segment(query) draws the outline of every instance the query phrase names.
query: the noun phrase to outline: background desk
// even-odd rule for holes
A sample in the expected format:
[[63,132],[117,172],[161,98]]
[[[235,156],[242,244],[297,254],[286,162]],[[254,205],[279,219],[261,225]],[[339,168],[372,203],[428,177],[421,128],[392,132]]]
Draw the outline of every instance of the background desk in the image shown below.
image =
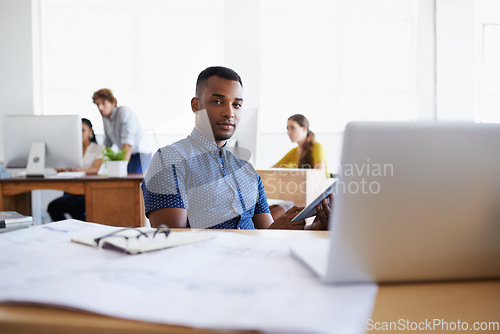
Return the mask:
[[324,171],[316,169],[300,169],[278,168],[270,169],[258,170],[256,171],[261,178],[265,189],[265,194],[268,199],[276,199],[292,201],[298,206],[306,206],[328,187],[333,181],[333,179],[327,179]]
[[85,195],[86,212],[88,221],[117,226],[145,226],[144,204],[140,184],[143,178],[143,174],[130,174],[125,178],[111,178],[99,176],[88,176],[80,178],[68,179],[36,178],[16,178],[0,180],[0,211],[17,211],[26,215],[31,215],[31,191],[43,189],[61,190],[76,195]]
[[[487,322],[500,321],[500,280],[495,281],[419,284],[384,285],[380,287],[372,317],[373,321],[382,322],[397,321],[401,319],[407,319],[414,322],[436,319],[442,319],[449,322],[466,321],[470,323],[486,321]],[[216,333],[218,332],[184,327],[149,323],[118,319],[84,312],[40,306],[15,304],[0,304],[0,333],[31,333],[35,332],[60,333]],[[265,230],[261,231],[237,231],[244,234],[278,237],[327,238],[329,232]],[[411,333],[415,332],[432,333],[428,331],[374,331],[369,333]],[[495,334],[499,331],[480,331],[468,330],[459,333],[476,334],[482,333]],[[452,333],[457,331],[438,331],[434,333]],[[256,333],[239,331],[231,333]]]

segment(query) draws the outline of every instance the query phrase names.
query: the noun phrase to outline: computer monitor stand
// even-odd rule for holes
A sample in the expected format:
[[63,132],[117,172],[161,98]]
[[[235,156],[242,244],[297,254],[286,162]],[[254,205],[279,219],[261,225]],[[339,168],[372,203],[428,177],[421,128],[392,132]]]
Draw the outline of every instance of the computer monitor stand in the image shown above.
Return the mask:
[[27,164],[26,173],[26,177],[44,177],[56,173],[56,170],[51,168],[45,168],[45,154],[46,148],[45,142],[33,142],[30,151]]

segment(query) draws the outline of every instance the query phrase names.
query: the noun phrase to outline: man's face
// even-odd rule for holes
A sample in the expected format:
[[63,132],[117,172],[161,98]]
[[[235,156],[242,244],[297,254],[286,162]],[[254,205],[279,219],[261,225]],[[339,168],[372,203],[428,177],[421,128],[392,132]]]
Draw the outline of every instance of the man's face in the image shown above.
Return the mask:
[[239,123],[241,110],[243,102],[243,91],[239,82],[225,79],[215,76],[211,76],[207,81],[204,88],[201,89],[200,96],[192,100],[192,109],[195,112],[205,109],[208,117],[208,122],[203,122],[203,118],[201,114],[197,114],[196,121],[196,128],[209,137],[213,134],[214,139],[218,146],[223,146],[226,140],[230,139],[233,135]]
[[109,101],[102,98],[97,98],[94,103],[95,103],[99,111],[103,117],[109,118],[115,106],[114,104]]

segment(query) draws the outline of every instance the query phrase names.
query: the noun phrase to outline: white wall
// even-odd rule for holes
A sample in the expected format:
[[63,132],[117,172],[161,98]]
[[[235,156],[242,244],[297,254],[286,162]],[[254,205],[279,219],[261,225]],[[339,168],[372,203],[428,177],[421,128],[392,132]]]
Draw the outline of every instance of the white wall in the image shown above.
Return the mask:
[[437,120],[474,120],[475,55],[475,12],[475,0],[436,0],[436,57],[437,75],[436,79],[437,105]]
[[418,90],[417,110],[418,120],[425,120],[427,121],[436,119],[436,92],[435,71],[436,67],[435,60],[436,55],[435,36],[434,38],[436,28],[435,23],[435,0],[419,0],[419,14],[417,32],[417,55],[416,60],[418,69],[425,69],[417,71],[417,92]]
[[[225,16],[224,19],[224,60],[226,66],[236,71],[242,78],[244,89],[244,104],[245,108],[260,107],[260,73],[261,69],[260,52],[260,0],[225,0],[224,5]],[[244,15],[233,15],[236,13],[244,13]]]
[[[244,108],[248,108],[261,107],[261,56],[260,6],[260,0],[224,0],[224,7],[225,14],[224,21],[224,60],[226,66],[236,71],[242,77],[244,92]],[[259,136],[257,147],[259,154],[256,155],[254,164],[258,168],[265,166],[262,162],[262,152],[266,150],[265,143]],[[265,111],[260,109],[260,119]],[[244,15],[234,15],[234,13],[244,13]]]
[[[33,58],[32,35],[32,5],[31,0],[0,0],[0,112],[0,116],[7,114],[33,114],[34,94],[33,85]],[[3,161],[3,136],[0,136],[0,162]],[[0,130],[2,127],[2,117],[0,117]]]

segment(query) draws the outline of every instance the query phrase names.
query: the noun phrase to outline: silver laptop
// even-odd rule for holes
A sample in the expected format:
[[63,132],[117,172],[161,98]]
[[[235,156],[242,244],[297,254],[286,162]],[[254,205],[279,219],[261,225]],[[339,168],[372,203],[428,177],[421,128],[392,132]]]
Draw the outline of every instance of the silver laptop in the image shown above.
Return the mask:
[[294,255],[310,266],[324,281],[333,283],[433,281],[500,277],[500,124],[452,123],[437,122],[391,123],[354,122],[347,125],[344,136],[340,175],[337,184],[334,213],[330,222],[330,240],[324,243],[296,244],[291,247]]

